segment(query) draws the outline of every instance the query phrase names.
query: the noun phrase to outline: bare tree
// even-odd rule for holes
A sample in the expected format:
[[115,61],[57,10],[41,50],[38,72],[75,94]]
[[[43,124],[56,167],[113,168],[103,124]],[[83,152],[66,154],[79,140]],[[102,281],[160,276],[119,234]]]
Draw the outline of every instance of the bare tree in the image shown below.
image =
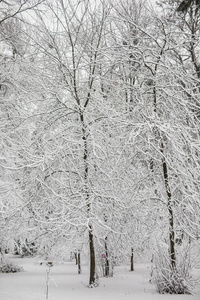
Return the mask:
[[[90,274],[89,285],[94,286],[97,284],[97,280],[95,256],[95,238],[93,218],[94,218],[94,196],[91,184],[94,180],[95,169],[94,165],[93,152],[92,131],[95,124],[102,118],[96,110],[96,102],[98,83],[96,79],[99,75],[97,71],[103,56],[103,38],[105,35],[105,26],[108,13],[110,8],[104,2],[93,4],[89,1],[73,3],[70,1],[65,2],[60,0],[53,3],[47,1],[46,6],[46,15],[38,10],[38,20],[41,24],[38,26],[37,33],[41,37],[33,42],[39,50],[43,58],[41,67],[48,66],[45,72],[45,79],[48,83],[45,90],[46,94],[44,98],[48,99],[48,93],[54,102],[47,116],[46,113],[46,119],[50,127],[48,133],[49,137],[48,144],[52,147],[58,146],[62,139],[64,147],[56,155],[59,163],[56,167],[55,162],[49,164],[45,169],[42,189],[51,190],[51,184],[55,177],[62,190],[62,195],[61,200],[68,198],[69,207],[71,207],[71,213],[65,204],[66,213],[63,221],[67,220],[76,227],[82,226],[88,233],[90,260]],[[56,22],[49,25],[48,18],[50,15]],[[77,209],[73,201],[68,197],[72,197],[77,204]],[[69,140],[65,146],[66,140]]]

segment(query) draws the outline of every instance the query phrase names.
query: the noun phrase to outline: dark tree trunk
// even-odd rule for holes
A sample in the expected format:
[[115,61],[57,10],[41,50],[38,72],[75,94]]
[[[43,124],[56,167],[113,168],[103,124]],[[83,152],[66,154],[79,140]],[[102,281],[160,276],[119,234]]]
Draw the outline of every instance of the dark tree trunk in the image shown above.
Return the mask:
[[78,264],[77,252],[74,253],[76,265]]
[[77,260],[78,266],[78,274],[81,274],[82,272],[81,267],[81,263],[80,250],[78,250]]
[[89,227],[89,240],[90,256],[90,274],[89,285],[91,285],[95,284],[96,278],[96,272],[95,257],[94,240],[94,238],[92,230],[92,226],[90,224]]
[[135,249],[131,248],[131,271],[134,271],[134,250]]
[[[172,204],[172,197],[170,188],[169,183],[168,169],[166,160],[164,152],[164,146],[162,137],[161,137],[159,132],[156,129],[155,134],[160,141],[160,150],[162,157],[162,166],[164,181],[165,188],[167,196],[167,205],[169,217],[169,252],[171,268],[176,270],[176,264],[175,247],[175,243],[174,222],[174,218]],[[153,91],[153,96],[154,100],[153,101],[154,107],[154,111],[157,115],[157,95],[156,86],[154,86]],[[160,57],[155,67],[155,72],[154,76],[157,73],[158,65],[163,54],[165,49],[166,41],[165,41],[162,48],[160,52]]]
[[[83,152],[84,172],[85,193],[86,197],[87,213],[87,218],[90,218],[91,211],[90,194],[88,186],[89,169],[88,164],[88,141],[87,137],[88,137],[85,123],[84,119],[84,115],[82,111],[80,109],[80,118],[82,126],[82,132],[83,146],[84,154]],[[93,227],[90,223],[88,227],[89,238],[89,242],[90,262],[90,272],[89,285],[94,285],[96,281],[96,270],[95,257],[94,238],[93,231]],[[84,106],[85,107],[86,107],[90,98],[90,94],[88,94],[88,98]]]
[[107,240],[107,236],[105,239],[105,256],[106,254],[105,263],[105,277],[109,277],[110,273],[109,259],[108,254]]
[[172,206],[172,197],[170,188],[169,184],[169,180],[168,171],[166,160],[164,154],[164,146],[162,141],[161,144],[161,152],[163,156],[162,161],[163,173],[165,186],[167,197],[167,204],[169,216],[169,240],[170,246],[169,251],[170,257],[170,261],[172,269],[175,269],[176,267],[175,245],[175,241],[174,224],[174,218]]

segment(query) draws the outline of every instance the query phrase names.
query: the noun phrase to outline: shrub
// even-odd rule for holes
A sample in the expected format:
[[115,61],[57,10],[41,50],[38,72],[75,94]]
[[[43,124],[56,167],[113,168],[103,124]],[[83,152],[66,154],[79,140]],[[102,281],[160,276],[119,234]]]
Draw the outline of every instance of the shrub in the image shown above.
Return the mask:
[[154,258],[153,265],[154,263],[154,267],[152,271],[152,278],[151,282],[153,282],[156,286],[157,290],[161,295],[166,293],[171,294],[191,294],[193,287],[193,282],[192,278],[190,274],[191,269],[188,257],[186,256],[180,260],[176,260],[176,268],[172,268],[171,263],[170,265],[169,257],[163,253],[158,252]]
[[23,268],[16,265],[11,262],[6,261],[5,263],[4,261],[1,267],[1,272],[4,273],[13,273],[20,272],[24,271]]
[[155,278],[155,283],[157,287],[158,292],[162,294],[168,293],[169,294],[190,294],[190,285],[189,278],[185,278],[181,275],[184,275],[177,272],[179,271],[175,270],[169,270],[163,269],[158,271]]

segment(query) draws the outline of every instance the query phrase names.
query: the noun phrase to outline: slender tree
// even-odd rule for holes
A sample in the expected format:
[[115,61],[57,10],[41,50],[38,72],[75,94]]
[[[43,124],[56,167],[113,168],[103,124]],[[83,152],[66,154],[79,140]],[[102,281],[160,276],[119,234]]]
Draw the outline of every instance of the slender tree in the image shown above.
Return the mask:
[[[95,239],[93,217],[94,219],[94,206],[93,202],[94,196],[91,184],[94,180],[93,176],[94,172],[93,139],[92,133],[97,121],[101,119],[95,106],[96,105],[95,98],[97,94],[96,89],[98,88],[97,79],[97,69],[102,59],[103,53],[103,38],[105,34],[105,25],[109,8],[104,2],[94,6],[89,1],[73,4],[69,0],[66,4],[64,1],[58,0],[54,6],[51,2],[47,2],[46,16],[38,10],[37,17],[40,24],[37,30],[37,34],[41,37],[33,41],[43,57],[43,68],[45,63],[48,64],[45,81],[50,81],[45,91],[45,99],[48,99],[48,94],[52,99],[52,107],[49,106],[49,113],[45,114],[48,130],[47,132],[45,127],[42,135],[37,133],[36,142],[39,136],[44,140],[42,153],[46,156],[48,150],[45,143],[48,141],[48,147],[50,146],[55,154],[45,167],[43,174],[40,179],[41,190],[47,193],[47,203],[52,202],[51,195],[56,193],[61,205],[58,208],[60,211],[63,203],[64,210],[62,212],[64,227],[66,222],[71,224],[76,227],[81,227],[88,231],[88,235],[90,258],[90,274],[89,285],[96,286]],[[49,24],[48,19],[48,15],[55,19],[55,24]],[[53,215],[55,215],[55,209],[50,212],[52,222]],[[58,150],[61,142],[63,146]]]

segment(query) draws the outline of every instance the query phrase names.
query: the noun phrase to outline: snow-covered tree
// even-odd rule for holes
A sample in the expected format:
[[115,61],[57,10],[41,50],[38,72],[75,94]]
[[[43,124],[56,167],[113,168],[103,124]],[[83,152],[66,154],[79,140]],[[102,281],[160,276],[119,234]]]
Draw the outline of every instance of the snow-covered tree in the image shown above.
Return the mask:
[[[39,1],[21,1],[1,1],[0,5],[1,9],[0,18],[0,62],[1,66],[0,79],[0,100],[1,110],[0,133],[1,141],[0,145],[1,151],[1,160],[0,164],[1,172],[1,191],[2,195],[0,203],[1,211],[1,237],[2,235],[1,245],[2,253],[7,248],[14,248],[14,239],[18,239],[23,233],[24,226],[22,209],[25,205],[21,187],[21,179],[23,172],[24,163],[21,159],[23,155],[27,150],[27,144],[29,133],[29,129],[25,120],[30,116],[30,112],[25,103],[28,93],[28,87],[32,77],[27,78],[27,73],[28,67],[25,57],[27,54],[27,40],[24,34],[23,24],[20,18],[24,14],[20,14],[39,4]],[[5,229],[7,233],[5,236]]]

